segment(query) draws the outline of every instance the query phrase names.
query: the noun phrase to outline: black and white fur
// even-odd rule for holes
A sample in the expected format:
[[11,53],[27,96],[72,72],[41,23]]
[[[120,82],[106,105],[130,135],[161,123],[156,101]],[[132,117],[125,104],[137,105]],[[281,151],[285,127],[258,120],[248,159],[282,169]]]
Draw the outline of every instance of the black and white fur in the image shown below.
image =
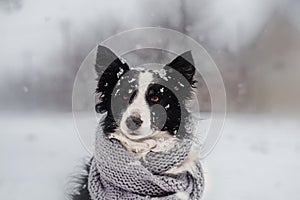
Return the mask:
[[[195,81],[194,80],[195,69],[192,55],[190,51],[183,53],[159,70],[154,70],[150,67],[138,68],[130,68],[127,63],[117,56],[109,49],[103,46],[98,46],[96,60],[95,68],[99,78],[96,91],[98,98],[95,107],[97,113],[105,113],[106,115],[100,126],[107,137],[118,139],[128,151],[138,158],[142,158],[148,151],[163,151],[173,147],[174,144],[184,138],[188,134],[192,134],[190,128],[190,113],[187,107],[187,102],[191,99]],[[192,173],[196,156],[195,152],[191,151],[190,155],[182,165],[170,170],[164,173],[176,174],[185,171],[189,171]],[[90,199],[87,189],[87,175],[85,174],[81,181],[81,185],[78,189],[78,194],[73,196],[73,200],[86,200]],[[89,170],[89,164],[86,167],[87,174]]]

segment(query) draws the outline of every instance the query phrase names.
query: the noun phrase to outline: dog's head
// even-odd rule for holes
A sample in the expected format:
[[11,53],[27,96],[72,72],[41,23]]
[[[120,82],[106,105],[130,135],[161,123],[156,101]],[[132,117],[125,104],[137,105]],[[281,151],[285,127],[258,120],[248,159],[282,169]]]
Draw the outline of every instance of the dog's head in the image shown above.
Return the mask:
[[127,137],[131,139],[139,139],[148,137],[157,131],[165,131],[172,135],[183,137],[187,132],[185,125],[189,117],[189,113],[186,105],[191,96],[194,80],[195,69],[192,55],[190,51],[183,53],[167,64],[160,70],[153,70],[150,66],[140,69],[130,69],[127,63],[118,57],[109,49],[103,46],[98,46],[96,62],[96,71],[99,77],[98,83],[96,91],[99,95],[95,108],[98,113],[108,113],[102,124],[103,128],[105,134],[113,133],[118,129]]

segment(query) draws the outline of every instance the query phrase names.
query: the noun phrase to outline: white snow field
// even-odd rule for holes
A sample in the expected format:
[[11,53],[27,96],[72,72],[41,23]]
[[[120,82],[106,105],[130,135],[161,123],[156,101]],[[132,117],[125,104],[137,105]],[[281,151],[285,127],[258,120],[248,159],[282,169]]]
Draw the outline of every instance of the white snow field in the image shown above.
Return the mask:
[[[277,200],[287,199],[292,200],[298,200],[300,188],[300,136],[299,131],[300,127],[299,118],[295,117],[271,117],[267,115],[228,115],[221,139],[214,150],[203,162],[206,179],[206,188],[203,200],[264,200],[268,199]],[[76,132],[71,114],[1,114],[0,121],[1,128],[0,137],[0,200],[51,200],[64,199],[65,184],[78,168],[88,154],[81,144]]]

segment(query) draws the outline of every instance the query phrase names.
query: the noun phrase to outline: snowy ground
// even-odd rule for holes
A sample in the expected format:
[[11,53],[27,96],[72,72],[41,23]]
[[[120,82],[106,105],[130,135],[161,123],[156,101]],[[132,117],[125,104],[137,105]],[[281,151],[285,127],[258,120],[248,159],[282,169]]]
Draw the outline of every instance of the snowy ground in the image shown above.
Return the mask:
[[[230,115],[227,119],[222,138],[212,153],[203,161],[207,182],[207,186],[204,198],[206,200],[262,200],[269,199],[278,200],[285,199],[294,200],[299,199],[300,181],[300,136],[299,131],[300,127],[299,118],[291,117],[281,118],[253,115]],[[1,131],[0,136],[0,200],[46,200],[63,199],[63,192],[67,180],[88,153],[82,146],[76,134],[71,114],[31,114],[30,116],[13,114],[3,115],[0,118]]]
[[267,116],[252,116],[238,115],[234,117],[229,117],[224,129],[223,136],[212,153],[205,159],[204,164],[207,174],[207,189],[204,200],[267,200],[265,199],[280,200],[285,199],[294,200],[299,199],[300,181],[300,122],[299,118],[271,118]]

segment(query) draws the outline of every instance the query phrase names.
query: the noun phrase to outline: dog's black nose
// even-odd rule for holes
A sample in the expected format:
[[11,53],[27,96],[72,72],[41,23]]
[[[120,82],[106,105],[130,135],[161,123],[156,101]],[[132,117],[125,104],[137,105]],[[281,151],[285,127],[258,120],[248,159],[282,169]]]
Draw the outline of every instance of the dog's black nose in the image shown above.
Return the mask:
[[130,116],[126,119],[126,123],[127,127],[131,130],[135,130],[139,128],[143,122],[140,117],[141,116]]

